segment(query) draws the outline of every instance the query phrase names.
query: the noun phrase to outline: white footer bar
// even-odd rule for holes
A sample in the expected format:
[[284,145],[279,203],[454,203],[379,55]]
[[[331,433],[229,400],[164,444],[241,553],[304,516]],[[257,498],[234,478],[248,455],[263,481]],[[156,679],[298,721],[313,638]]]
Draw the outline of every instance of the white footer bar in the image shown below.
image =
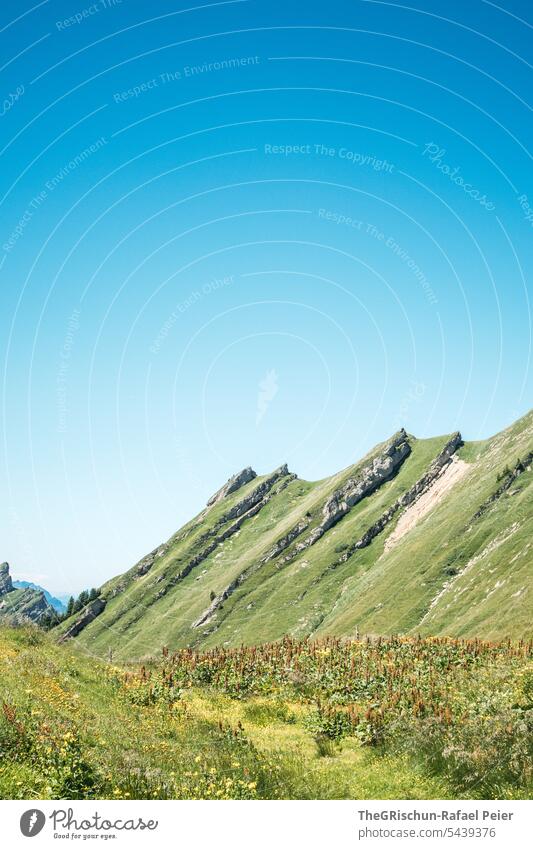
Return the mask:
[[30,846],[35,848],[66,845],[133,847],[193,847],[200,849],[326,849],[333,847],[365,849],[380,849],[384,847],[441,847],[445,849],[480,847],[491,849],[529,849],[533,844],[533,802],[466,801],[198,801],[1,801],[2,844],[6,847]]

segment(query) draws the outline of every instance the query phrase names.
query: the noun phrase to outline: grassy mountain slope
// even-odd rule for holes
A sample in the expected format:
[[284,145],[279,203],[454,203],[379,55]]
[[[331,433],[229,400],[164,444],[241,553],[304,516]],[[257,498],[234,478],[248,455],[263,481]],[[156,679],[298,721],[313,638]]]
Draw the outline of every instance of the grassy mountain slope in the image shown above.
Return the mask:
[[[171,647],[251,644],[277,639],[287,632],[297,637],[331,634],[418,632],[432,634],[529,637],[533,636],[531,587],[533,502],[531,459],[533,444],[533,413],[490,440],[458,446],[454,435],[420,440],[401,432],[377,447],[358,463],[321,482],[303,482],[282,467],[270,475],[254,478],[212,505],[126,573],[111,580],[100,589],[102,611],[65,621],[57,632],[63,637],[75,634],[80,646],[103,657],[110,649],[118,659],[133,659],[155,652],[163,643]],[[525,466],[517,466],[517,458],[526,458]],[[392,545],[393,535],[405,531]]]
[[474,515],[500,486],[496,476],[507,466],[513,467],[518,457],[525,457],[533,446],[533,417],[531,413],[507,430],[486,441],[465,444],[457,453],[472,468],[440,503],[389,552],[376,559],[371,572],[360,580],[351,580],[345,587],[341,603],[323,623],[322,632],[345,633],[355,622],[365,632],[419,632],[425,634],[475,635],[490,638],[510,636],[530,638],[533,633],[532,573],[533,569],[533,471],[527,468],[477,519]]

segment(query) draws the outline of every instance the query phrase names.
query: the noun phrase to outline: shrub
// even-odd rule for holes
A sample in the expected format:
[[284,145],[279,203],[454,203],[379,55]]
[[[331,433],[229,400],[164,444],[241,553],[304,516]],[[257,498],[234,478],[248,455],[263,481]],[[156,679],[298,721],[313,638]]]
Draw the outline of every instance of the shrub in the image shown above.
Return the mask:
[[316,741],[317,738],[326,738],[332,740],[340,740],[341,738],[353,733],[355,727],[353,721],[347,712],[318,702],[317,707],[307,716],[304,722],[305,726],[313,735]]
[[289,723],[294,723],[296,719],[285,702],[278,700],[263,700],[247,703],[244,708],[244,716],[256,725],[265,726],[274,722]]
[[502,675],[477,674],[456,692],[453,706],[454,710],[440,716],[432,716],[404,718],[389,726],[389,735],[396,738],[395,747],[408,753],[432,773],[443,775],[460,794],[478,798],[500,798],[505,796],[506,788],[517,788],[527,799],[533,788],[533,676],[529,668],[507,681],[501,681]]

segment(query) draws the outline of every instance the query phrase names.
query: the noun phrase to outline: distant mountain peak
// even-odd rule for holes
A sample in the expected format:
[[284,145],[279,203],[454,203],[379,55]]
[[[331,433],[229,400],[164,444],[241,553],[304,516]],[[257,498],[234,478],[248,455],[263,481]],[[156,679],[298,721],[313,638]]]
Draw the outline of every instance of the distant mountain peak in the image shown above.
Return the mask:
[[64,613],[66,610],[66,606],[60,598],[54,596],[50,592],[40,585],[30,581],[24,580],[13,580],[13,587],[21,589],[32,589],[43,593],[48,603],[59,613]]
[[45,590],[31,586],[17,586],[17,582],[12,581],[9,564],[5,562],[0,565],[0,621],[21,622],[33,621],[38,622],[44,617],[55,613],[54,607],[47,601]]

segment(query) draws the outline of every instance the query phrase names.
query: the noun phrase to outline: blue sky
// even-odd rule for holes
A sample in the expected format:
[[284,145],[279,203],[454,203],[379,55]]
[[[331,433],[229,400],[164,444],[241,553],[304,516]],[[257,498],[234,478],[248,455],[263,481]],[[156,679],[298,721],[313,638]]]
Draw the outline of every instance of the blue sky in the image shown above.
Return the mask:
[[264,0],[218,3],[49,0],[36,3],[3,2],[0,25],[2,43],[0,309],[2,405],[0,559],[9,559],[14,575],[42,582],[53,591],[78,591],[122,571],[188,520],[228,476],[249,463],[261,474],[284,462],[303,478],[319,479],[351,463],[400,426],[421,437],[460,429],[467,440],[488,437],[531,407],[531,292],[533,193],[530,151],[531,13],[526,0],[418,2],[418,7],[392,2],[271,3]]

